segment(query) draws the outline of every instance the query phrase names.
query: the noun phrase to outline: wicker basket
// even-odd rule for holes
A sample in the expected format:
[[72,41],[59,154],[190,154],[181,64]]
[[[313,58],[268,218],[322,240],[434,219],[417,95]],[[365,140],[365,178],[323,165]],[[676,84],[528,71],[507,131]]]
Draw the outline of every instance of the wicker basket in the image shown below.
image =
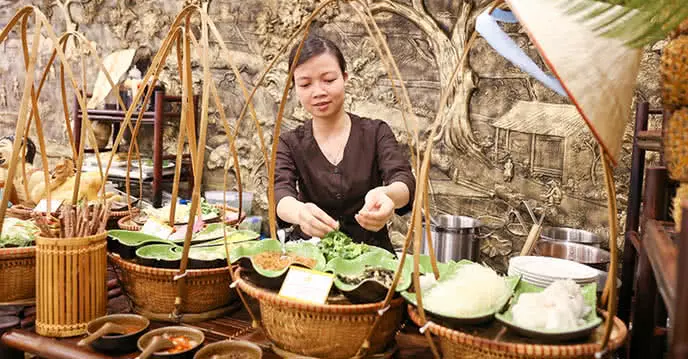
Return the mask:
[[136,231],[140,231],[142,227],[131,220],[131,215],[126,215],[118,220],[117,223],[118,227],[123,230]]
[[0,302],[5,303],[31,299],[35,297],[36,289],[36,247],[13,248],[0,248]]
[[[427,330],[440,338],[440,348],[444,358],[479,359],[594,359],[596,353],[600,349],[598,344],[594,342],[580,344],[558,345],[550,345],[504,342],[485,338],[450,329],[431,322]],[[627,334],[627,329],[620,319],[614,317],[614,327],[610,338],[609,349],[613,351],[620,347],[623,343]],[[419,316],[415,307],[408,305],[408,311],[412,321],[417,325],[421,325]],[[601,336],[602,326],[594,335]]]
[[133,207],[130,212],[129,209],[127,209],[120,211],[111,211],[108,220],[107,229],[121,228],[119,222],[123,217],[127,217],[131,218],[131,213],[136,214],[139,212],[139,208]]
[[[354,356],[367,336],[381,308],[381,303],[354,305],[319,305],[302,303],[280,297],[273,292],[259,288],[242,279],[238,279],[237,284],[242,291],[259,302],[261,322],[268,339],[281,349],[299,355],[322,358],[350,358]],[[379,325],[370,340],[370,354],[383,352],[394,337],[402,321],[404,308],[402,297],[392,301],[389,309],[385,311]],[[235,277],[239,278],[240,269]]]
[[107,302],[107,268],[106,245],[107,231],[93,236],[72,238],[52,238],[36,237],[36,255],[37,261],[36,272],[37,282],[36,287],[37,303],[36,332],[41,335],[55,337],[68,337],[84,334],[89,321],[106,314]]
[[[174,303],[177,296],[177,284],[173,278],[179,271],[175,269],[163,269],[139,265],[125,260],[114,254],[109,254],[110,260],[114,267],[123,290],[133,303],[135,310],[139,313],[158,320],[166,319],[171,320],[170,315],[174,309]],[[225,310],[236,298],[236,292],[229,288],[231,280],[227,267],[223,268],[196,270],[188,270],[186,276],[186,294],[182,301],[181,311],[188,319],[193,318],[192,314],[199,314],[194,317],[200,319],[209,319],[223,315]]]

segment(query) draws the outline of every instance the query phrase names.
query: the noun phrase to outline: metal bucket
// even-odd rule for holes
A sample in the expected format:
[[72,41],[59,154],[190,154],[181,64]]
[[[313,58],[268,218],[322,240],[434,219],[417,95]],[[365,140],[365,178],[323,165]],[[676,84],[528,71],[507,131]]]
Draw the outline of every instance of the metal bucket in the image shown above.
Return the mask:
[[545,240],[540,240],[535,247],[534,254],[542,256],[560,258],[575,261],[603,271],[607,271],[610,260],[610,253],[606,250],[587,245],[568,242],[561,242]]
[[541,238],[552,241],[565,242],[570,242],[593,246],[599,248],[604,240],[599,236],[590,232],[578,229],[563,227],[544,227],[541,232]]
[[[456,261],[464,259],[475,261],[479,261],[481,243],[480,232],[480,221],[471,217],[447,215],[441,215],[433,218],[436,224],[430,226],[433,247],[437,261],[445,263],[451,260]],[[429,255],[430,253],[427,246],[425,237],[426,233],[425,224],[423,224],[423,242],[421,248],[421,253]]]

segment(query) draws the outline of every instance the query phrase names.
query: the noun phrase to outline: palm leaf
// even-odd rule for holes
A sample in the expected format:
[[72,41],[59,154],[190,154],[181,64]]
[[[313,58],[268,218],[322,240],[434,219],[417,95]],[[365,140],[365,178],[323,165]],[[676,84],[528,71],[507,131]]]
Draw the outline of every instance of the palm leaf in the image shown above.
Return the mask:
[[564,8],[569,15],[580,15],[579,20],[590,24],[593,31],[597,32],[602,36],[621,39],[629,47],[642,47],[664,38],[674,29],[688,18],[688,0],[607,0],[603,1],[583,0],[564,1]]

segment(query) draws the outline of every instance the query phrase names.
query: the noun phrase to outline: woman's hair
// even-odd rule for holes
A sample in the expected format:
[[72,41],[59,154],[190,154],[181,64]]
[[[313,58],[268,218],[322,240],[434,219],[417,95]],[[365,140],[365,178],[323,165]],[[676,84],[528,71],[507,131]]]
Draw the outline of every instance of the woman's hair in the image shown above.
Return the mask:
[[[36,149],[35,145],[31,139],[27,138],[26,156],[25,157],[26,162],[29,163],[33,164],[34,158],[36,153]],[[1,138],[0,137],[0,141],[7,139],[11,142],[14,142],[16,136],[12,135],[8,135]]]
[[296,53],[299,45],[294,46],[291,51],[289,57],[289,65],[296,67],[306,62],[312,58],[323,54],[328,53],[332,55],[336,58],[342,73],[346,73],[346,61],[342,53],[335,43],[328,39],[314,35],[309,35],[305,41],[303,46],[297,63],[293,64]]

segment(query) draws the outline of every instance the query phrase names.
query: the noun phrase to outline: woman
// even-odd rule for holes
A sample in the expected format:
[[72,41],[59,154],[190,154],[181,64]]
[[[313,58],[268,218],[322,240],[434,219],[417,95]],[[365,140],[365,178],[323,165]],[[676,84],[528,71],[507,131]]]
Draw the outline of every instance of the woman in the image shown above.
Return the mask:
[[410,210],[416,182],[410,167],[389,126],[384,121],[364,119],[344,111],[345,86],[348,76],[344,57],[335,44],[328,39],[312,36],[305,41],[298,62],[293,64],[296,48],[290,54],[289,63],[294,65],[293,85],[302,105],[312,118],[299,127],[280,136],[275,169],[275,197],[278,217],[281,221],[296,225],[292,237],[322,237],[331,231],[340,229],[356,241],[378,246],[394,252],[386,226],[395,211],[402,215]]

